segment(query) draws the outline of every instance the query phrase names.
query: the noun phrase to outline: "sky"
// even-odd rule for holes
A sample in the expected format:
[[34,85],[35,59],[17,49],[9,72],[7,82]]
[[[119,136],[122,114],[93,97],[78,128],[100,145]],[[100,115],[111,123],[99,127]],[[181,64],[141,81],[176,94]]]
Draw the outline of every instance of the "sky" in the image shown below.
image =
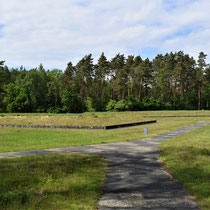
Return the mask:
[[28,68],[33,68],[38,67],[41,62],[46,69],[51,69],[56,68],[64,70],[70,60],[74,65],[87,54],[92,54],[95,63],[103,51],[108,60],[112,58],[118,53],[128,55],[140,55],[143,59],[148,58],[152,59],[158,54],[164,54],[167,52],[173,52],[181,50],[197,59],[199,52],[203,51],[207,56],[206,62],[210,63],[210,0],[104,0],[27,0],[0,0],[0,60],[6,60],[5,64],[9,67],[18,67],[22,65]]

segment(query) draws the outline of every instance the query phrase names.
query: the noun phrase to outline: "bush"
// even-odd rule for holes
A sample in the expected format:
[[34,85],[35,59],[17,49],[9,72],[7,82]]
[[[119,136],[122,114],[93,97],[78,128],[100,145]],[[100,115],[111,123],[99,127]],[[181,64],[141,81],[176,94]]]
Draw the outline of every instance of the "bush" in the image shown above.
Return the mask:
[[171,103],[167,102],[165,102],[163,106],[164,106],[164,110],[172,110],[172,106],[173,107]]
[[128,108],[125,102],[124,104],[121,99],[120,101],[118,101],[115,105],[114,110],[119,111],[124,111],[128,110]]
[[62,110],[61,111],[60,107],[50,107],[47,111],[47,113],[60,113]]
[[88,97],[86,101],[86,107],[88,112],[94,112],[97,111],[93,108],[93,104],[92,99]]
[[132,96],[127,97],[124,102],[123,104],[122,100],[118,101],[112,100],[109,101],[106,107],[106,110],[109,111],[124,111],[128,110],[132,111],[136,111],[140,110],[141,106],[141,104],[138,99],[131,95]]
[[161,110],[161,103],[159,99],[156,99],[152,97],[146,97],[144,98],[143,98],[142,102],[143,110]]
[[126,104],[129,111],[136,111],[141,110],[141,104],[139,100],[139,98],[138,100],[135,96],[131,95],[127,97],[126,100]]
[[106,107],[106,111],[115,111],[115,106],[117,102],[114,100],[110,100],[107,105]]
[[150,110],[161,110],[162,108],[167,109],[167,110],[172,108],[172,105],[169,103],[165,103],[162,105],[160,100],[152,97],[147,97],[143,98],[142,102],[139,101],[139,99],[132,95],[130,95],[125,99],[124,104],[121,99],[120,101],[110,100],[107,105],[106,108],[107,111],[131,111]]

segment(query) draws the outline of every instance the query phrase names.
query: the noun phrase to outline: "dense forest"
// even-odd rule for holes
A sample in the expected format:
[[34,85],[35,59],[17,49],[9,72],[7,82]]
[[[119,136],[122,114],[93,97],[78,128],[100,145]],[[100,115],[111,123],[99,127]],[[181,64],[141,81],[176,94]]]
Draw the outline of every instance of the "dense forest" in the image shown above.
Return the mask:
[[27,70],[23,67],[9,69],[4,63],[4,61],[0,61],[0,112],[38,112],[61,113],[69,112],[76,113],[87,111],[114,111],[137,110],[193,110],[210,109],[210,65],[205,63],[206,56],[202,51],[199,55],[197,61],[193,58],[181,51],[173,53],[159,54],[152,60],[147,59],[143,60],[140,56],[134,56],[130,55],[126,57],[122,54],[118,54],[113,58],[108,61],[103,52],[95,64],[91,54],[84,57],[74,66],[70,61],[64,71],[58,69],[46,70],[41,63],[38,68]]

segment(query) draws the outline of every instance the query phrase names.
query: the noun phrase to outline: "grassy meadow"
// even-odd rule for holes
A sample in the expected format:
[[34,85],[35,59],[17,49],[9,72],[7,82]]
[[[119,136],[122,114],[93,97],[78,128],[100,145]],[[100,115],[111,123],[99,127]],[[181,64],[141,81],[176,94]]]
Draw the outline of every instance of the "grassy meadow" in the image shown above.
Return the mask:
[[144,121],[151,120],[151,116],[189,116],[208,115],[210,119],[210,111],[144,111],[142,112],[88,112],[80,114],[59,114],[37,113],[9,113],[4,114],[4,113],[0,114],[0,124],[28,125],[58,125],[79,126],[104,126],[118,124],[138,122]]
[[[64,118],[70,122],[74,121],[75,117],[84,119],[84,125],[90,125],[90,121],[96,123],[95,118],[104,119],[104,123],[113,122],[122,123],[134,121],[143,121],[156,119],[158,122],[154,124],[124,128],[112,130],[83,130],[71,129],[67,130],[63,129],[41,129],[19,128],[0,128],[0,152],[8,152],[24,150],[38,149],[53,148],[71,146],[86,145],[133,140],[144,138],[145,136],[143,131],[144,127],[148,127],[149,131],[149,135],[146,137],[154,136],[165,132],[196,123],[200,121],[210,121],[210,112],[206,111],[176,111],[172,112],[168,111],[162,111],[158,112],[124,112],[116,113],[118,112],[110,113],[87,113],[81,114],[53,115],[47,119],[52,117],[57,119],[55,122],[59,125],[60,120]],[[13,120],[23,117],[24,120],[18,122],[26,123],[28,118],[30,119],[34,117],[42,121],[42,117],[46,117],[48,114],[22,114],[18,117],[17,114],[4,114],[0,119],[0,124],[4,124],[3,122],[6,118],[11,120],[9,124],[14,124]],[[173,115],[179,115],[209,115],[209,117],[172,117],[166,118],[160,117],[156,118],[146,117],[148,115]]]
[[35,209],[51,209],[49,210],[58,209],[96,209],[97,202],[102,192],[102,187],[105,177],[105,171],[107,162],[102,158],[81,154],[63,154],[61,155],[37,156],[7,159],[0,159],[0,209],[15,209],[13,210],[22,209]]
[[141,113],[139,112],[134,113],[130,112],[123,112],[119,113],[115,112],[106,112],[96,113],[92,112],[94,113],[72,114],[0,114],[0,124],[5,124],[26,125],[58,125],[79,126],[104,126],[116,124],[128,123],[145,121],[145,119]]
[[[96,209],[96,204],[101,194],[101,187],[105,178],[106,161],[104,159],[88,155],[70,154],[63,155],[37,156],[19,158],[5,159],[0,159],[0,209]],[[5,152],[35,149],[53,148],[77,145],[84,145],[125,141],[154,136],[159,134],[203,121],[210,121],[210,111],[156,111],[152,112],[130,112],[67,114],[0,114],[0,124],[65,125],[93,125],[97,126],[151,120],[157,119],[158,123],[112,130],[83,130],[47,129],[13,128],[0,128],[0,152]],[[194,195],[201,208],[205,210],[210,209],[210,126],[206,126],[201,128],[164,142],[160,145],[161,153],[161,158],[167,170],[178,180],[182,183],[189,193]],[[148,127],[149,131],[149,136],[144,135],[144,127]],[[199,117],[197,116],[208,115],[208,117]],[[191,115],[193,117],[182,117]],[[175,116],[173,117],[164,117],[162,116]],[[151,116],[160,116],[155,118]]]
[[189,193],[193,195],[200,206],[202,210],[210,210],[210,125],[209,125],[184,134],[180,136],[164,142],[160,144],[161,154],[160,158],[163,162],[165,167],[177,180],[181,182]]

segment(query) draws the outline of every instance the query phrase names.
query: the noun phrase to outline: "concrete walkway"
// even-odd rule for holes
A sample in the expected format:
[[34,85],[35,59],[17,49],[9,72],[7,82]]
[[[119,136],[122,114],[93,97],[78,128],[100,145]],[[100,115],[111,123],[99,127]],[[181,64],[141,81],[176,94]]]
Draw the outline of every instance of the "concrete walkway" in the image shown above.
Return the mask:
[[139,140],[115,143],[110,143],[97,145],[83,146],[78,146],[61,148],[38,150],[23,151],[6,153],[0,153],[0,158],[19,157],[33,155],[42,155],[64,153],[85,153],[102,156],[109,160],[109,167],[107,171],[107,177],[103,188],[104,194],[98,203],[98,207],[100,210],[117,209],[121,210],[126,209],[133,209],[144,210],[148,209],[157,210],[168,210],[172,209],[183,210],[192,210],[199,209],[196,203],[193,201],[191,196],[186,193],[181,185],[173,180],[173,177],[166,172],[158,161],[159,152],[158,147],[159,143],[197,128],[210,124],[210,122],[203,122],[190,126],[149,138]]

